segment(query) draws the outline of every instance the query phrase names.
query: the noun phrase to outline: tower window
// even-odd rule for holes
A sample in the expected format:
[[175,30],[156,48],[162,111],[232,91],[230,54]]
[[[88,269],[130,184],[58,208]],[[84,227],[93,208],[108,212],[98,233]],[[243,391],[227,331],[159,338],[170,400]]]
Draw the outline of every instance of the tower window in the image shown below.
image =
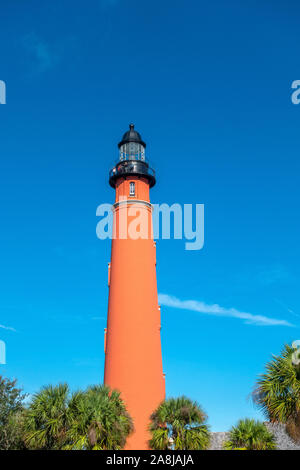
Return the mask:
[[135,196],[135,184],[134,182],[130,182],[130,188],[129,195],[131,196]]

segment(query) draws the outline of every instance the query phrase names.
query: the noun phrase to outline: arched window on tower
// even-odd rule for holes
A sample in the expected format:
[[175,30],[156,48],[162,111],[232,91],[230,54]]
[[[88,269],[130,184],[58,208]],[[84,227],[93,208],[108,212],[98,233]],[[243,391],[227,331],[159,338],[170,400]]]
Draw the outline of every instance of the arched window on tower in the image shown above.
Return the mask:
[[134,182],[130,182],[130,186],[129,195],[131,196],[135,196],[135,184]]

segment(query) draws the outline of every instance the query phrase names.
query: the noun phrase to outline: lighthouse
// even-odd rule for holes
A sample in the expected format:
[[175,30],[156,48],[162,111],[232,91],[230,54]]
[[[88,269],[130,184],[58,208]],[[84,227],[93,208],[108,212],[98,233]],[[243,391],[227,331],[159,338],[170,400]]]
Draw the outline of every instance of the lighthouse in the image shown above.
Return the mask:
[[109,184],[115,191],[115,202],[113,206],[113,236],[111,250],[111,261],[108,267],[108,278],[109,292],[107,326],[104,339],[105,357],[104,383],[114,389],[119,390],[134,423],[134,430],[127,440],[125,450],[149,450],[149,431],[150,415],[165,398],[165,384],[162,365],[161,340],[160,333],[161,328],[160,309],[158,303],[156,269],[156,246],[152,234],[152,207],[150,201],[150,190],[156,183],[155,172],[149,165],[146,155],[146,144],[131,123],[118,146],[119,150],[119,160],[109,174]]

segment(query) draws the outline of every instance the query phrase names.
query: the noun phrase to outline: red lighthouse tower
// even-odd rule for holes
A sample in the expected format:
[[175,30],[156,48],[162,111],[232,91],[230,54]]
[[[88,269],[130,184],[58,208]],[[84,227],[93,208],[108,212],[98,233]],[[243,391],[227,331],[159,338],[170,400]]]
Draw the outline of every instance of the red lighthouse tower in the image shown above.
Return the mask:
[[116,195],[114,208],[114,236],[112,241],[111,260],[109,267],[109,294],[107,328],[105,332],[105,365],[104,382],[112,388],[119,390],[128,410],[134,421],[134,432],[127,440],[126,449],[135,450],[147,449],[150,436],[148,429],[150,415],[165,397],[165,386],[162,365],[160,330],[160,309],[158,305],[156,273],[156,249],[152,234],[152,209],[148,190],[155,185],[155,173],[149,166],[145,154],[146,145],[132,123],[129,131],[125,133],[119,145],[119,161],[110,173],[109,183],[115,189]]

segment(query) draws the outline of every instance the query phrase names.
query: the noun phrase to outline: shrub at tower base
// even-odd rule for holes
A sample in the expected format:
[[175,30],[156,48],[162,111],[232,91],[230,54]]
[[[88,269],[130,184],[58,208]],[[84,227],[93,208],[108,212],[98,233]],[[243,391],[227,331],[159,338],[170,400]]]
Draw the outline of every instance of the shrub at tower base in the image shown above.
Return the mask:
[[253,419],[245,419],[239,421],[236,426],[232,427],[229,433],[229,438],[224,444],[224,449],[229,450],[272,450],[276,449],[275,439],[273,435],[270,433],[262,422],[256,421]]
[[157,410],[152,414],[151,419],[150,432],[153,434],[149,444],[152,449],[157,450],[202,450],[208,447],[210,439],[210,435],[208,427],[205,423],[207,417],[197,402],[194,402],[184,396],[177,398],[170,398],[161,403]]
[[257,382],[256,387],[253,393],[253,399],[255,403],[262,411],[268,420],[272,422],[278,422],[286,424],[286,430],[295,441],[300,442],[300,384],[299,371],[292,361],[292,356],[294,353],[294,349],[287,345],[285,345],[280,355],[274,356],[270,362],[266,364],[265,373],[260,376]]
[[34,396],[25,414],[25,425],[24,429],[25,441],[28,448],[48,450],[52,449],[71,450],[119,450],[123,448],[127,437],[133,430],[133,424],[117,391],[111,391],[107,386],[91,386],[85,392],[81,391],[71,394],[67,384],[61,384],[57,386],[47,386]]

